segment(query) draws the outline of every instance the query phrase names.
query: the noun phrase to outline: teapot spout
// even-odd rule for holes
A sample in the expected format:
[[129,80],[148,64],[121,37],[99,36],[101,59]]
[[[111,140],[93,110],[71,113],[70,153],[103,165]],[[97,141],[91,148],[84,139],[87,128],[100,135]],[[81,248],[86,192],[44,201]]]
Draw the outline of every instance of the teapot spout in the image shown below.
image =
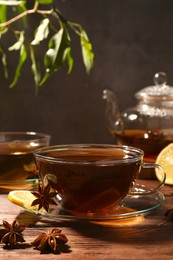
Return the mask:
[[103,99],[106,100],[106,107],[105,111],[106,119],[109,131],[114,135],[117,130],[117,128],[119,128],[121,123],[120,122],[120,114],[118,102],[117,98],[113,92],[110,90],[106,89],[104,90],[103,91]]

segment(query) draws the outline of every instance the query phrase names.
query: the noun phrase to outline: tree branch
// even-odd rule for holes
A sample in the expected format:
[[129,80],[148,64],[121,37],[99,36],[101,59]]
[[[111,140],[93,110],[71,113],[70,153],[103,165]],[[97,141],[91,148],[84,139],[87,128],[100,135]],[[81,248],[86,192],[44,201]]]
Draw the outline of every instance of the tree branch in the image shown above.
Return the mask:
[[8,26],[13,23],[25,16],[32,14],[37,13],[44,15],[49,15],[53,13],[53,10],[38,10],[34,8],[34,9],[27,10],[24,12],[16,16],[5,22],[0,24],[0,27],[4,27]]

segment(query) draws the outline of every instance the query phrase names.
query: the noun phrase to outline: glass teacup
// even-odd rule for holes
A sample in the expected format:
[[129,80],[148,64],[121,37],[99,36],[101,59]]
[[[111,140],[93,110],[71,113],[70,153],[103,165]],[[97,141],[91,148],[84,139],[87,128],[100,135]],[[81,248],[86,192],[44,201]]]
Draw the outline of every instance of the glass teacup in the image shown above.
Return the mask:
[[[45,185],[49,184],[52,188],[58,192],[57,198],[64,209],[69,212],[75,215],[107,213],[114,208],[128,195],[142,195],[155,193],[161,188],[165,180],[165,174],[161,166],[154,163],[143,163],[144,152],[137,148],[126,146],[95,144],[72,144],[70,145],[61,145],[51,146],[34,151],[36,163],[41,181]],[[146,191],[133,189],[135,183],[140,174],[142,168],[158,168],[163,176],[162,181],[157,186],[150,190]]]
[[0,132],[0,190],[7,189],[7,190],[12,189],[19,188],[26,188],[31,182],[25,180],[30,180],[38,176],[36,172],[36,168],[33,154],[32,152],[36,149],[50,145],[50,135],[45,134],[41,133],[31,132]]

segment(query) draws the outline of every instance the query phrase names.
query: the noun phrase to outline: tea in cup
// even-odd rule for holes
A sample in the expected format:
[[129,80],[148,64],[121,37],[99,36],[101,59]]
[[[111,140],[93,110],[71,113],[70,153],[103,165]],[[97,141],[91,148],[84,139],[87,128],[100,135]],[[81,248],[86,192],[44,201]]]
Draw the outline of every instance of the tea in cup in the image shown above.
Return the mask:
[[20,189],[22,184],[25,180],[33,178],[38,176],[36,173],[36,168],[33,154],[33,150],[43,147],[48,146],[50,142],[50,136],[46,134],[39,133],[33,132],[0,132],[0,186],[1,190],[6,188],[13,189],[17,187],[17,185]]
[[[100,214],[108,212],[114,208],[128,195],[141,195],[154,193],[161,188],[164,183],[165,178],[165,174],[161,166],[153,163],[143,163],[143,158],[144,154],[142,150],[133,147],[113,145],[95,144],[74,144],[69,145],[62,145],[50,146],[46,148],[39,149],[33,152],[35,157],[39,175],[43,185],[47,185],[49,183],[52,188],[58,192],[57,198],[63,209],[75,215],[96,214]],[[159,185],[149,191],[137,191],[133,190],[134,183],[139,176],[142,168],[159,168],[162,174],[163,178]]]

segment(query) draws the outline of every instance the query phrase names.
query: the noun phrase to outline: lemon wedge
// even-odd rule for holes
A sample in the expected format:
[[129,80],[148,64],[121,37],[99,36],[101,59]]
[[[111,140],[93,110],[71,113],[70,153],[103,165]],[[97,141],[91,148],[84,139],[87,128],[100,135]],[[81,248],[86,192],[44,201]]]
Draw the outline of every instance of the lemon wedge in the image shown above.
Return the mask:
[[[161,151],[158,155],[156,159],[156,163],[161,165],[166,174],[166,178],[165,183],[171,185],[173,185],[173,143],[171,143],[163,149]],[[157,168],[155,171],[156,172],[156,176],[161,182],[162,176],[159,170]]]
[[[38,208],[38,205],[34,206],[31,206],[34,199],[35,200],[36,198],[30,191],[26,190],[13,190],[15,191],[10,191],[8,195],[8,200],[12,202],[12,203],[22,207],[29,210],[36,210],[37,212]],[[43,209],[40,209],[39,212],[47,212]]]

